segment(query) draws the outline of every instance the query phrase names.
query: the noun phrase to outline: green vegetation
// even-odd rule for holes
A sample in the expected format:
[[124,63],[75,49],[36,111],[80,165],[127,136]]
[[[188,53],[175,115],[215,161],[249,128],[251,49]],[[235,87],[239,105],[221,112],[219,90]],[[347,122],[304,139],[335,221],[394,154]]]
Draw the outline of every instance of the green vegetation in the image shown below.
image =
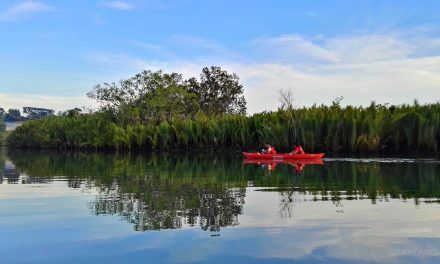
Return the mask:
[[150,71],[144,71],[127,80],[123,80],[118,83],[106,83],[95,86],[88,96],[99,101],[102,105],[101,111],[110,114],[115,122],[122,125],[155,124],[176,119],[194,118],[197,113],[203,112],[209,115],[230,114],[244,114],[246,110],[246,101],[242,95],[243,88],[237,75],[228,73],[219,67],[203,68],[199,81],[195,78],[184,80],[181,74],[175,73],[168,74],[161,71],[154,72]]
[[4,118],[0,113],[0,133],[4,131],[5,131],[6,127],[4,122]]
[[115,83],[98,85],[87,95],[101,102],[101,109],[94,113],[84,113],[79,109],[71,109],[62,116],[55,116],[27,122],[13,132],[8,139],[9,145],[17,147],[75,149],[160,150],[181,149],[217,149],[234,148],[243,150],[260,148],[264,142],[270,142],[280,151],[287,151],[296,142],[302,144],[307,152],[323,151],[337,153],[422,152],[438,152],[440,144],[440,103],[424,105],[420,105],[415,101],[413,105],[390,106],[372,103],[369,107],[340,106],[341,97],[336,98],[331,106],[314,106],[307,108],[293,108],[293,93],[289,91],[280,91],[281,106],[278,111],[258,113],[251,116],[245,116],[246,102],[242,95],[243,89],[236,74],[230,74],[218,67],[203,68],[199,81],[193,77],[185,81],[180,74],[148,71],[144,71],[129,79]]
[[7,144],[7,140],[8,136],[10,133],[10,131],[0,131],[0,146],[6,146]]
[[[385,106],[372,104],[368,107],[315,106],[308,108],[259,113],[252,116],[226,114],[214,116],[208,116],[200,112],[192,118],[182,119],[173,119],[155,124],[118,124],[106,113],[87,114],[68,117],[52,117],[41,120],[27,122],[15,130],[9,137],[9,144],[18,147],[49,148],[134,149],[163,149],[228,148],[247,149],[260,147],[263,142],[272,142],[279,151],[286,150],[296,141],[302,143],[306,151],[313,152],[318,151],[351,153],[368,152],[426,151],[437,152],[440,146],[440,104],[420,105]],[[292,116],[301,116],[301,124],[295,126],[296,122],[292,121]],[[297,137],[292,131],[297,129]]]
[[0,132],[2,129],[2,125],[3,121],[8,122],[23,122],[29,120],[33,120],[43,118],[45,117],[54,115],[54,111],[50,109],[43,108],[29,107],[23,107],[23,112],[28,115],[27,116],[23,116],[19,109],[13,108],[11,108],[6,111],[2,108],[0,106]]
[[[8,136],[8,132],[4,131],[6,130],[6,126],[4,122],[4,116],[3,112],[4,111],[0,112],[0,146],[2,146],[6,145],[7,137]],[[2,110],[1,107],[0,110]]]

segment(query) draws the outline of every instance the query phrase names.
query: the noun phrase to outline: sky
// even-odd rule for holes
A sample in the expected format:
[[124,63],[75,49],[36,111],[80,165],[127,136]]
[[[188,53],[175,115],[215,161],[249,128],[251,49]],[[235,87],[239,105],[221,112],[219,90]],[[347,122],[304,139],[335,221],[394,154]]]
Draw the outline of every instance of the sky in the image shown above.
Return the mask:
[[361,1],[339,1],[319,0],[301,1],[227,0],[215,1],[193,0],[122,0],[118,1],[68,0],[0,0],[0,108],[20,108],[24,106],[48,107],[58,111],[78,107],[98,107],[85,96],[97,83],[115,82],[132,76],[144,69],[180,72],[187,78],[199,75],[203,67],[214,65],[239,75],[248,104],[248,113],[275,110],[280,105],[278,93],[279,89],[293,89],[296,106],[309,106],[313,104],[330,104],[337,96],[343,96],[342,105],[369,105],[371,101],[394,104],[410,103],[417,99],[422,103],[438,102],[440,98],[440,1]]

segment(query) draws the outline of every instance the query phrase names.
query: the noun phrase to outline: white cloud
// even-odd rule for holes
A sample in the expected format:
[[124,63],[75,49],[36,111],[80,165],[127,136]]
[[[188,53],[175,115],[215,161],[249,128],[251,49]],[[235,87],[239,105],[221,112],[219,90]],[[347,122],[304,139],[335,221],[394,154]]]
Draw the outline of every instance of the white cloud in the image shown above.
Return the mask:
[[345,63],[363,63],[375,61],[402,59],[407,58],[416,48],[411,44],[392,36],[386,35],[366,35],[362,36],[350,36],[333,38],[326,41],[324,45],[326,50],[330,50],[338,57],[340,62]]
[[105,1],[99,3],[104,7],[112,9],[127,11],[133,10],[135,7],[134,5],[123,1]]
[[270,38],[261,38],[251,42],[251,46],[264,56],[273,60],[278,60],[296,63],[308,63],[312,62],[329,63],[333,63],[338,62],[338,57],[334,52],[318,45],[309,40],[297,35],[282,35],[282,36]]
[[330,104],[336,96],[344,96],[343,104],[362,105],[368,105],[373,99],[379,103],[390,103],[395,104],[410,103],[417,98],[421,103],[436,102],[440,97],[440,57],[407,58],[398,60],[378,61],[359,63],[343,63],[310,65],[306,67],[276,62],[266,62],[244,63],[227,60],[179,61],[170,62],[149,61],[119,55],[99,57],[96,61],[103,65],[111,65],[117,73],[119,68],[124,71],[124,76],[112,77],[108,81],[116,81],[123,77],[128,77],[143,69],[172,71],[182,73],[184,77],[198,76],[204,66],[219,65],[224,69],[238,74],[244,86],[244,91],[248,104],[248,112],[253,113],[268,110],[274,110],[279,106],[278,95],[278,90],[286,88],[293,88],[296,98],[297,105]]
[[298,104],[310,106],[314,103],[321,104],[321,103],[330,104],[335,97],[342,95],[344,104],[361,105],[367,105],[373,100],[382,103],[390,103],[394,104],[411,103],[415,98],[424,103],[435,102],[440,99],[440,57],[431,57],[429,58],[407,59],[385,62],[379,62],[360,65],[351,64],[342,66],[338,65],[318,66],[304,70],[295,66],[275,64],[231,65],[232,69],[240,76],[244,84],[246,97],[248,102],[248,111],[252,113],[270,109],[274,110],[279,105],[277,91],[284,88],[293,88]]
[[22,2],[17,5],[12,7],[4,12],[0,13],[0,21],[13,21],[18,20],[29,17],[31,15],[40,13],[44,13],[53,12],[57,10],[55,7],[42,3],[44,2],[33,0],[28,0],[23,2]]
[[366,63],[376,61],[391,60],[407,58],[419,51],[419,44],[423,44],[431,50],[438,48],[439,40],[422,38],[410,40],[404,38],[396,34],[372,34],[370,35],[348,36],[339,36],[331,38],[315,37],[317,38],[308,38],[297,35],[283,35],[278,37],[266,38],[261,38],[251,42],[251,48],[255,50],[257,54],[263,54],[268,60],[277,61],[281,61],[292,64],[335,64],[358,63]]
[[[382,104],[388,102],[394,104],[411,103],[415,98],[422,102],[435,102],[440,99],[440,54],[439,39],[398,33],[352,36],[340,36],[329,38],[307,38],[293,35],[284,35],[279,37],[259,39],[251,43],[252,48],[258,51],[256,57],[263,57],[263,60],[257,60],[252,64],[244,64],[236,63],[231,65],[232,69],[239,74],[245,86],[245,92],[250,113],[261,111],[267,109],[276,109],[278,104],[277,90],[292,87],[297,97],[297,103],[304,105],[310,105],[314,103],[322,103],[329,104],[337,96],[344,96],[343,104],[368,105],[373,99]],[[429,47],[429,51],[421,52],[425,47]]]
[[[248,112],[253,113],[268,110],[274,110],[279,106],[278,97],[278,89],[293,88],[297,105],[330,104],[335,97],[344,96],[343,104],[368,105],[373,99],[378,102],[395,104],[410,103],[416,98],[423,103],[440,101],[440,54],[439,39],[416,36],[407,37],[400,34],[379,35],[373,34],[358,36],[341,36],[330,38],[308,38],[297,36],[283,36],[272,39],[258,39],[245,48],[254,49],[253,59],[244,59],[237,55],[235,50],[231,51],[214,42],[194,37],[175,37],[171,40],[189,49],[204,49],[208,55],[189,59],[177,56],[178,52],[149,43],[131,43],[149,50],[177,55],[166,60],[149,60],[126,54],[97,54],[89,56],[88,60],[99,67],[101,75],[88,83],[119,81],[120,79],[127,78],[144,69],[172,71],[182,73],[185,78],[198,77],[203,67],[217,65],[240,76],[248,104]],[[73,101],[54,100],[54,108],[71,108]],[[430,47],[430,51],[422,54],[419,47]],[[43,106],[52,105],[51,100],[43,99]],[[66,102],[70,107],[62,107],[62,102]],[[82,105],[83,100],[77,99],[78,105]],[[282,54],[290,57],[284,61]],[[1,105],[6,100],[0,100]]]

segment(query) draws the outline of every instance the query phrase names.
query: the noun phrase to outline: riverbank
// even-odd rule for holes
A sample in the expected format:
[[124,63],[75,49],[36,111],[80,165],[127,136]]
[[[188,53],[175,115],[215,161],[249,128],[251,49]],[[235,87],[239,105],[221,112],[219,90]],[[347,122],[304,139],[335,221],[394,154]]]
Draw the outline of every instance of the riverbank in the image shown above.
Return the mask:
[[8,144],[13,147],[70,149],[115,150],[137,150],[210,149],[218,149],[233,148],[242,150],[259,149],[263,143],[270,142],[280,151],[288,151],[295,141],[301,143],[307,152],[346,153],[437,153],[440,141],[440,104],[418,105],[385,106],[373,104],[369,107],[316,106],[288,111],[264,112],[250,116],[238,115],[229,115],[207,116],[201,113],[192,119],[175,119],[156,124],[144,123],[118,123],[107,114],[102,112],[68,117],[53,117],[27,122],[11,133],[8,139]]

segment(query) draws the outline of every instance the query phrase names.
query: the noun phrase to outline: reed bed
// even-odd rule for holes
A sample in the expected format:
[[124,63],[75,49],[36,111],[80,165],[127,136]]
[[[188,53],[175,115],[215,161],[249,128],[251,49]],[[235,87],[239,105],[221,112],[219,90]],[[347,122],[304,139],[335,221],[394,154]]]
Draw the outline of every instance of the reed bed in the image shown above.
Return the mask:
[[389,106],[372,104],[368,107],[315,106],[287,111],[283,110],[255,114],[251,116],[231,115],[207,116],[201,113],[190,119],[165,121],[158,124],[144,124],[140,123],[120,124],[113,121],[108,115],[101,113],[88,114],[69,117],[52,117],[27,122],[11,133],[8,138],[8,144],[14,147],[74,149],[157,150],[188,149],[217,149],[234,148],[244,150],[260,148],[265,141],[271,143],[280,151],[289,150],[295,142],[301,143],[307,152],[323,151],[337,153],[365,153],[419,151],[438,152],[440,137],[440,103],[421,105],[416,102],[411,105]]

